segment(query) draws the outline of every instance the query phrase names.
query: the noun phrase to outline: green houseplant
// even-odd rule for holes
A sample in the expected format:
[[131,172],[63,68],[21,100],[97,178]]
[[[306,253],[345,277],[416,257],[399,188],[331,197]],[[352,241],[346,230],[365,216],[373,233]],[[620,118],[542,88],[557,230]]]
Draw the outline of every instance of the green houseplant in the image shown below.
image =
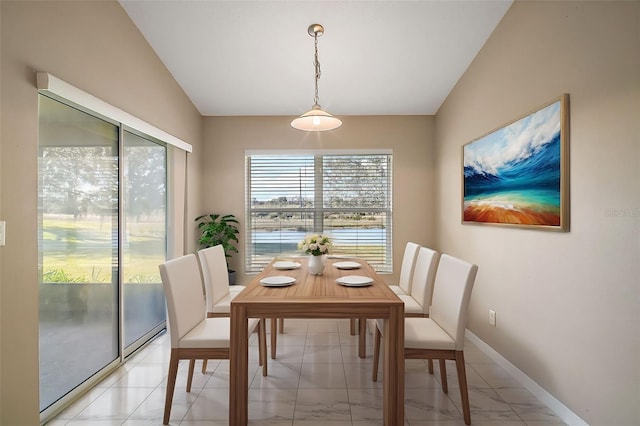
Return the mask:
[[[201,234],[199,241],[201,248],[212,247],[218,245],[222,245],[227,260],[231,257],[233,253],[238,253],[237,247],[239,230],[237,225],[239,224],[234,215],[230,214],[222,216],[218,214],[206,214],[196,218],[195,221],[198,222],[198,228]],[[229,268],[229,282],[231,285],[235,284],[235,271]]]

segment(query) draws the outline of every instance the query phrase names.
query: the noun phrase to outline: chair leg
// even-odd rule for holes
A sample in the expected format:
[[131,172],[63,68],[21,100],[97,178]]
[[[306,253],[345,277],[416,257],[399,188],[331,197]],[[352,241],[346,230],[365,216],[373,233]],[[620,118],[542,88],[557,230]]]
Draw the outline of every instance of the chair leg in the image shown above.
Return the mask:
[[376,327],[374,339],[373,367],[372,376],[372,381],[376,382],[378,377],[379,357],[380,353],[381,339],[382,336],[380,331]]
[[179,359],[178,356],[178,349],[172,349],[170,357],[169,368],[167,381],[166,392],[164,415],[163,420],[163,425],[168,425],[169,421],[172,403],[178,368]]
[[190,392],[191,390],[193,376],[195,364],[195,359],[190,359],[187,383],[186,392]]
[[206,374],[206,372],[208,361],[207,359],[204,359],[202,365],[202,374]]
[[263,370],[263,376],[267,376],[267,365],[266,330],[266,318],[261,318],[258,331],[259,343],[259,354],[260,364]]
[[466,425],[471,425],[470,410],[470,405],[469,401],[467,384],[466,375],[466,370],[464,360],[464,356],[462,351],[456,351],[455,356],[456,366],[460,391],[462,405],[463,409],[463,413],[464,421]]
[[284,318],[279,318],[279,334],[283,334],[284,332]]
[[355,335],[356,333],[356,320],[355,318],[351,318],[350,321],[350,335]]
[[448,385],[446,373],[446,363],[445,359],[440,359],[439,361],[442,389],[445,394],[449,393],[448,392]]
[[272,317],[271,322],[271,357],[272,359],[276,359],[276,355],[277,335],[277,319]]

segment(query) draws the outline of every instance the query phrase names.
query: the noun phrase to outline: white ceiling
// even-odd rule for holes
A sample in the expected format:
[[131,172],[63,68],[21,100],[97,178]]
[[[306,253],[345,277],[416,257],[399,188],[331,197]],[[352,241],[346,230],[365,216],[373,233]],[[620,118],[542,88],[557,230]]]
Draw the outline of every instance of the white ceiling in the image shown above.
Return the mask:
[[319,59],[322,75],[319,81],[320,106],[335,115],[430,115],[436,112],[511,5],[512,0],[350,1],[261,1],[175,0],[167,1],[119,0],[122,6],[203,116],[254,115],[298,115],[312,107],[314,95],[314,40],[307,32],[308,25],[319,23],[325,27],[325,34],[319,38]]

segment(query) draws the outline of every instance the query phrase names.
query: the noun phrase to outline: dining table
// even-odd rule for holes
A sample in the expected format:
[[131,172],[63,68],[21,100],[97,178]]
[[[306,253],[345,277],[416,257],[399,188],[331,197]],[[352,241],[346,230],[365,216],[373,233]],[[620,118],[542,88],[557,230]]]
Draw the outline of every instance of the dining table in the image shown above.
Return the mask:
[[[366,318],[382,319],[384,325],[383,354],[383,424],[387,426],[404,424],[404,304],[366,260],[358,258],[328,258],[320,275],[310,274],[307,257],[286,259],[273,259],[231,302],[230,388],[229,395],[229,425],[246,426],[248,421],[248,331],[247,324],[249,318],[264,318],[332,319],[337,318],[360,319],[362,325]],[[360,333],[366,332],[365,327],[361,326]]]

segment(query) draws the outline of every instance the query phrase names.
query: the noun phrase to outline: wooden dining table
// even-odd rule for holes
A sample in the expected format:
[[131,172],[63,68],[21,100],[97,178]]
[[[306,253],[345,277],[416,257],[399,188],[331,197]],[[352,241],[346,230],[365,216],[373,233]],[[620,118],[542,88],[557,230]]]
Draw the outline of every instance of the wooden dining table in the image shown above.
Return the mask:
[[[285,270],[276,269],[272,262],[245,287],[231,302],[230,386],[229,425],[246,426],[248,421],[248,318],[300,318],[304,319],[323,318],[375,318],[384,320],[383,347],[384,354],[383,377],[383,425],[404,425],[404,304],[364,259],[328,259],[321,275],[309,274],[307,258],[290,259],[301,265],[295,269]],[[371,277],[371,285],[354,287],[337,284],[337,278],[352,275]],[[264,279],[272,280],[276,275],[295,279],[294,284],[278,287],[266,287],[260,281]],[[356,269],[339,269],[333,265],[346,260],[357,262],[361,266]]]

